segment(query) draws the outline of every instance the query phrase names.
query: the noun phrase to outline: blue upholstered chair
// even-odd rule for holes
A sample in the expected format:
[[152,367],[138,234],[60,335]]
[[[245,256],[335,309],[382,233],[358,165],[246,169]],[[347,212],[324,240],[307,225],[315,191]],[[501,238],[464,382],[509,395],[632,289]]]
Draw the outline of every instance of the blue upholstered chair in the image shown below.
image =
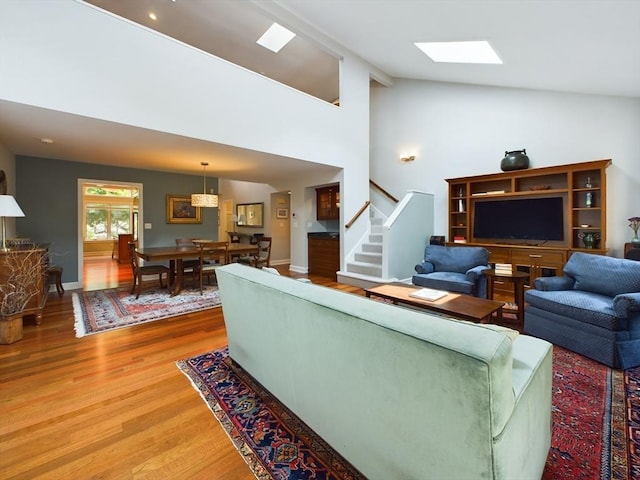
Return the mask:
[[598,255],[574,252],[564,268],[564,277],[539,277],[534,282],[534,288],[525,292],[525,309],[524,332],[543,339],[598,361],[614,368],[627,368],[640,366],[640,262]]
[[423,262],[415,266],[416,275],[411,278],[414,285],[486,298],[486,279],[481,272],[485,269],[489,269],[489,252],[483,247],[452,247],[437,245],[428,245],[425,249]]

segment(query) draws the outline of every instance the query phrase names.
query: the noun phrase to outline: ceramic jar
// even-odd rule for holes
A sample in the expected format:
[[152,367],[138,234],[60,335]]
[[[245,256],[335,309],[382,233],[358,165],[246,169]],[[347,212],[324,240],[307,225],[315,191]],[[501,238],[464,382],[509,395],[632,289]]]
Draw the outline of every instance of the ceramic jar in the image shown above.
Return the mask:
[[501,171],[509,171],[529,168],[529,158],[526,154],[526,149],[521,150],[513,151],[505,151],[505,156],[502,160],[500,165]]
[[598,233],[594,233],[590,232],[586,233],[582,232],[578,234],[578,236],[583,242],[585,246],[585,248],[589,249],[593,249],[600,238],[600,234]]

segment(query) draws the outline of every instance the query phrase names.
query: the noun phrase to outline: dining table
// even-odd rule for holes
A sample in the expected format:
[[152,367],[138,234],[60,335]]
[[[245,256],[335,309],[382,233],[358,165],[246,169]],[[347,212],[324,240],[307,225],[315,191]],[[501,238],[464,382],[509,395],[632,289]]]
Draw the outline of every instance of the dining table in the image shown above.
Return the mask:
[[[213,242],[213,240],[195,240],[193,245],[181,246],[174,245],[170,246],[144,247],[136,249],[139,257],[148,262],[164,262],[169,261],[169,266],[170,272],[169,276],[170,292],[172,296],[178,295],[183,289],[184,283],[183,260],[189,259],[199,258],[201,253],[198,243],[209,242]],[[245,243],[232,243],[228,245],[226,258],[224,259],[225,263],[229,263],[231,258],[242,255],[258,254],[258,245]]]

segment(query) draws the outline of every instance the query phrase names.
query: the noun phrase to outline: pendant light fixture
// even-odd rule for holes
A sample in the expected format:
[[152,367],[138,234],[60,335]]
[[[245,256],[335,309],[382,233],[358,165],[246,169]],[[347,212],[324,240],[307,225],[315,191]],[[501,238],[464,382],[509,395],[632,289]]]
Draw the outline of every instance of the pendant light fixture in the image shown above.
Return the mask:
[[209,164],[206,162],[200,162],[203,167],[203,194],[191,194],[191,205],[195,207],[218,207],[218,195],[212,194],[214,193],[208,194],[206,192],[206,168]]

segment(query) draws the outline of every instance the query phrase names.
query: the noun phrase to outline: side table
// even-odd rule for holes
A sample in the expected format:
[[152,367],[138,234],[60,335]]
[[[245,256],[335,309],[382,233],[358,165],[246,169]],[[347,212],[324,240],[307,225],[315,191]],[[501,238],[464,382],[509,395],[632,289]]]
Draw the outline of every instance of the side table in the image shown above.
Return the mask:
[[[629,242],[628,242],[624,244],[624,252],[623,257],[625,258],[629,258],[635,260],[639,260],[636,249],[640,249],[640,247],[636,244]],[[628,257],[629,252],[633,251],[631,250],[635,251],[629,256]]]
[[524,287],[525,281],[529,278],[529,274],[524,272],[516,271],[509,273],[498,272],[494,269],[486,269],[481,272],[487,277],[487,298],[493,301],[494,285],[494,281],[498,278],[513,283],[514,287],[514,298],[517,309],[517,318],[520,323],[523,323],[524,319]]

